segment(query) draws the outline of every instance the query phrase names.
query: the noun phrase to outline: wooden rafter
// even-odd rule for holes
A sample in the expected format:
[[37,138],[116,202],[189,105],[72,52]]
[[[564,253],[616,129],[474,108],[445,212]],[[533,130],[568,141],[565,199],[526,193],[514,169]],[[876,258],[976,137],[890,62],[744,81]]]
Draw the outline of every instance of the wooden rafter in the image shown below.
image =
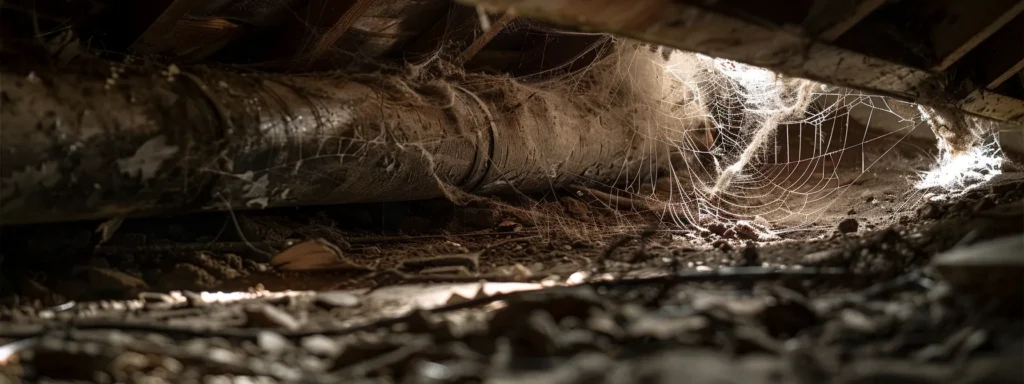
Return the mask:
[[453,4],[447,13],[435,22],[431,28],[417,38],[406,45],[403,49],[407,56],[412,58],[423,57],[444,49],[452,49],[447,53],[453,61],[464,65],[472,59],[511,22],[515,19],[514,13],[508,12],[502,13],[500,17],[491,23],[487,30],[483,30],[476,8]]
[[943,81],[929,71],[881,59],[816,41],[786,28],[766,25],[743,18],[710,11],[696,0],[646,0],[642,1],[592,0],[583,3],[577,0],[459,0],[470,4],[486,6],[495,11],[512,9],[521,15],[560,24],[619,34],[646,41],[768,68],[784,74],[854,88],[909,101],[921,102],[939,107],[962,108],[968,112],[1000,120],[1024,123],[1024,101],[1003,97],[977,97],[966,103],[956,102],[943,93]]
[[970,55],[970,60],[964,59],[976,68],[975,72],[976,82],[989,89],[995,89],[1024,69],[1024,14],[1021,14],[977,47]]
[[505,12],[485,30],[481,30],[479,34],[473,40],[457,57],[455,62],[461,65],[469,61],[487,45],[492,39],[498,35],[505,26],[515,19],[515,15],[511,12]]
[[846,0],[844,1],[837,1],[819,2],[825,5],[813,15],[815,32],[820,39],[824,41],[833,42],[885,3],[887,0]]
[[337,42],[352,26],[359,17],[368,10],[375,0],[312,0],[306,10],[304,25],[308,27],[313,35],[312,42],[304,46],[296,55],[309,63],[315,62]]
[[146,5],[132,16],[138,18],[133,22],[139,25],[144,24],[146,25],[139,36],[132,40],[131,49],[137,52],[148,53],[156,53],[168,48],[176,25],[181,18],[196,6],[204,4],[204,0],[153,0],[155,1],[139,2]]
[[1024,10],[1024,0],[991,0],[982,2],[959,0],[942,0],[929,2],[929,6],[938,8],[934,13],[945,15],[945,19],[932,27],[930,34],[932,47],[939,61],[931,68],[936,71],[942,71],[948,68],[957,61],[1011,21]]
[[241,34],[241,26],[224,19],[206,19],[200,20],[180,19],[173,32],[173,42],[170,46],[170,50],[174,55],[191,60],[201,60],[213,54],[231,42]]

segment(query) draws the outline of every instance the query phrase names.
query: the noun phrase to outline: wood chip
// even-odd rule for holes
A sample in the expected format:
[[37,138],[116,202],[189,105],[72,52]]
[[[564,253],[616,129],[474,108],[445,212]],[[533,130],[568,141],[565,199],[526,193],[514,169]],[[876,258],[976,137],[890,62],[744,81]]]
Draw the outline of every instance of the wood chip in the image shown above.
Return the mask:
[[246,326],[254,328],[275,328],[291,330],[295,330],[302,326],[300,322],[287,312],[270,305],[254,305],[245,308],[246,319]]
[[99,244],[103,244],[109,241],[124,222],[124,217],[116,217],[108,220],[104,222],[97,227],[95,231],[97,233],[101,233],[101,238]]
[[431,268],[456,266],[460,266],[472,272],[478,270],[479,258],[482,252],[471,252],[473,253],[442,255],[433,257],[408,260],[404,261],[399,265],[398,269],[404,271],[420,271]]
[[424,269],[419,272],[420,275],[447,275],[470,276],[474,274],[464,266],[444,266],[442,267],[437,267]]
[[311,239],[294,245],[280,252],[271,259],[271,265],[275,268],[282,271],[337,270],[342,269],[366,270],[366,268],[353,264],[342,257],[342,251],[337,247],[322,239]]

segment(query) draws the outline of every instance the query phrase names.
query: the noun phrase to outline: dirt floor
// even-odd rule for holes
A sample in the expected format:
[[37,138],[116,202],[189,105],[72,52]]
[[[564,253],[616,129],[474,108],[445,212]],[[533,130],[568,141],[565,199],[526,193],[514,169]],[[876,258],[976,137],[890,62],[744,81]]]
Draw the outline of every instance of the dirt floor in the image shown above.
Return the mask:
[[[782,382],[903,383],[1021,383],[1024,375],[1019,363],[1024,356],[1020,251],[1024,224],[1024,186],[1021,175],[1010,174],[952,201],[927,203],[895,220],[899,225],[880,227],[856,212],[906,203],[894,198],[868,196],[824,235],[759,242],[742,228],[725,226],[702,232],[641,225],[651,214],[601,208],[569,192],[456,207],[444,201],[347,206],[2,228],[3,292],[0,308],[0,381],[193,382],[485,382],[502,383],[661,382],[724,383]],[[941,253],[967,253],[967,261],[932,261]]]

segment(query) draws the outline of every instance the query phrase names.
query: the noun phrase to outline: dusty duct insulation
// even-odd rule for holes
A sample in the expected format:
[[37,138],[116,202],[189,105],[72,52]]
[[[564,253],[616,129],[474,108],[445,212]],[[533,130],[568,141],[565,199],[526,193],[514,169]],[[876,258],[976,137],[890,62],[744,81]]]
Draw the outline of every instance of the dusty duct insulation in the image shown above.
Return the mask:
[[615,54],[572,80],[532,88],[502,77],[454,75],[452,80],[419,80],[413,76],[371,75],[298,76],[241,74],[198,68],[154,70],[86,60],[56,71],[42,65],[33,73],[4,68],[2,123],[3,160],[0,169],[2,221],[5,225],[186,212],[231,207],[235,209],[421,199],[445,196],[447,184],[472,193],[533,192],[571,183],[629,184],[667,153],[666,141],[647,131],[656,129],[659,116],[637,91],[655,86],[656,77],[636,70],[629,76],[617,74]]

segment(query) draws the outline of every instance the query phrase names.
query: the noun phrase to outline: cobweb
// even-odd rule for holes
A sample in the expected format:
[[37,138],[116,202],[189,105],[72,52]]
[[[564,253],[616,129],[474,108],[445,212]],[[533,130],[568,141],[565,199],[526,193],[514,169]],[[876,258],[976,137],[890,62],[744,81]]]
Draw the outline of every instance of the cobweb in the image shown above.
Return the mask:
[[[880,225],[894,224],[899,217],[909,215],[925,198],[960,193],[999,174],[1002,158],[996,134],[984,129],[980,120],[967,120],[981,140],[969,152],[952,154],[929,129],[928,114],[915,104],[806,80],[785,77],[771,71],[723,59],[653,47],[641,46],[618,51],[619,74],[642,83],[644,78],[655,77],[661,87],[649,87],[646,96],[662,115],[658,129],[637,131],[654,133],[656,142],[667,143],[672,152],[653,175],[628,175],[607,186],[620,196],[658,201],[664,219],[678,228],[697,228],[743,238],[765,240],[796,233],[817,234],[833,232],[837,222],[857,212],[853,208],[887,196],[887,207],[874,210],[873,218]],[[648,187],[637,186],[636,180],[654,180]]]

